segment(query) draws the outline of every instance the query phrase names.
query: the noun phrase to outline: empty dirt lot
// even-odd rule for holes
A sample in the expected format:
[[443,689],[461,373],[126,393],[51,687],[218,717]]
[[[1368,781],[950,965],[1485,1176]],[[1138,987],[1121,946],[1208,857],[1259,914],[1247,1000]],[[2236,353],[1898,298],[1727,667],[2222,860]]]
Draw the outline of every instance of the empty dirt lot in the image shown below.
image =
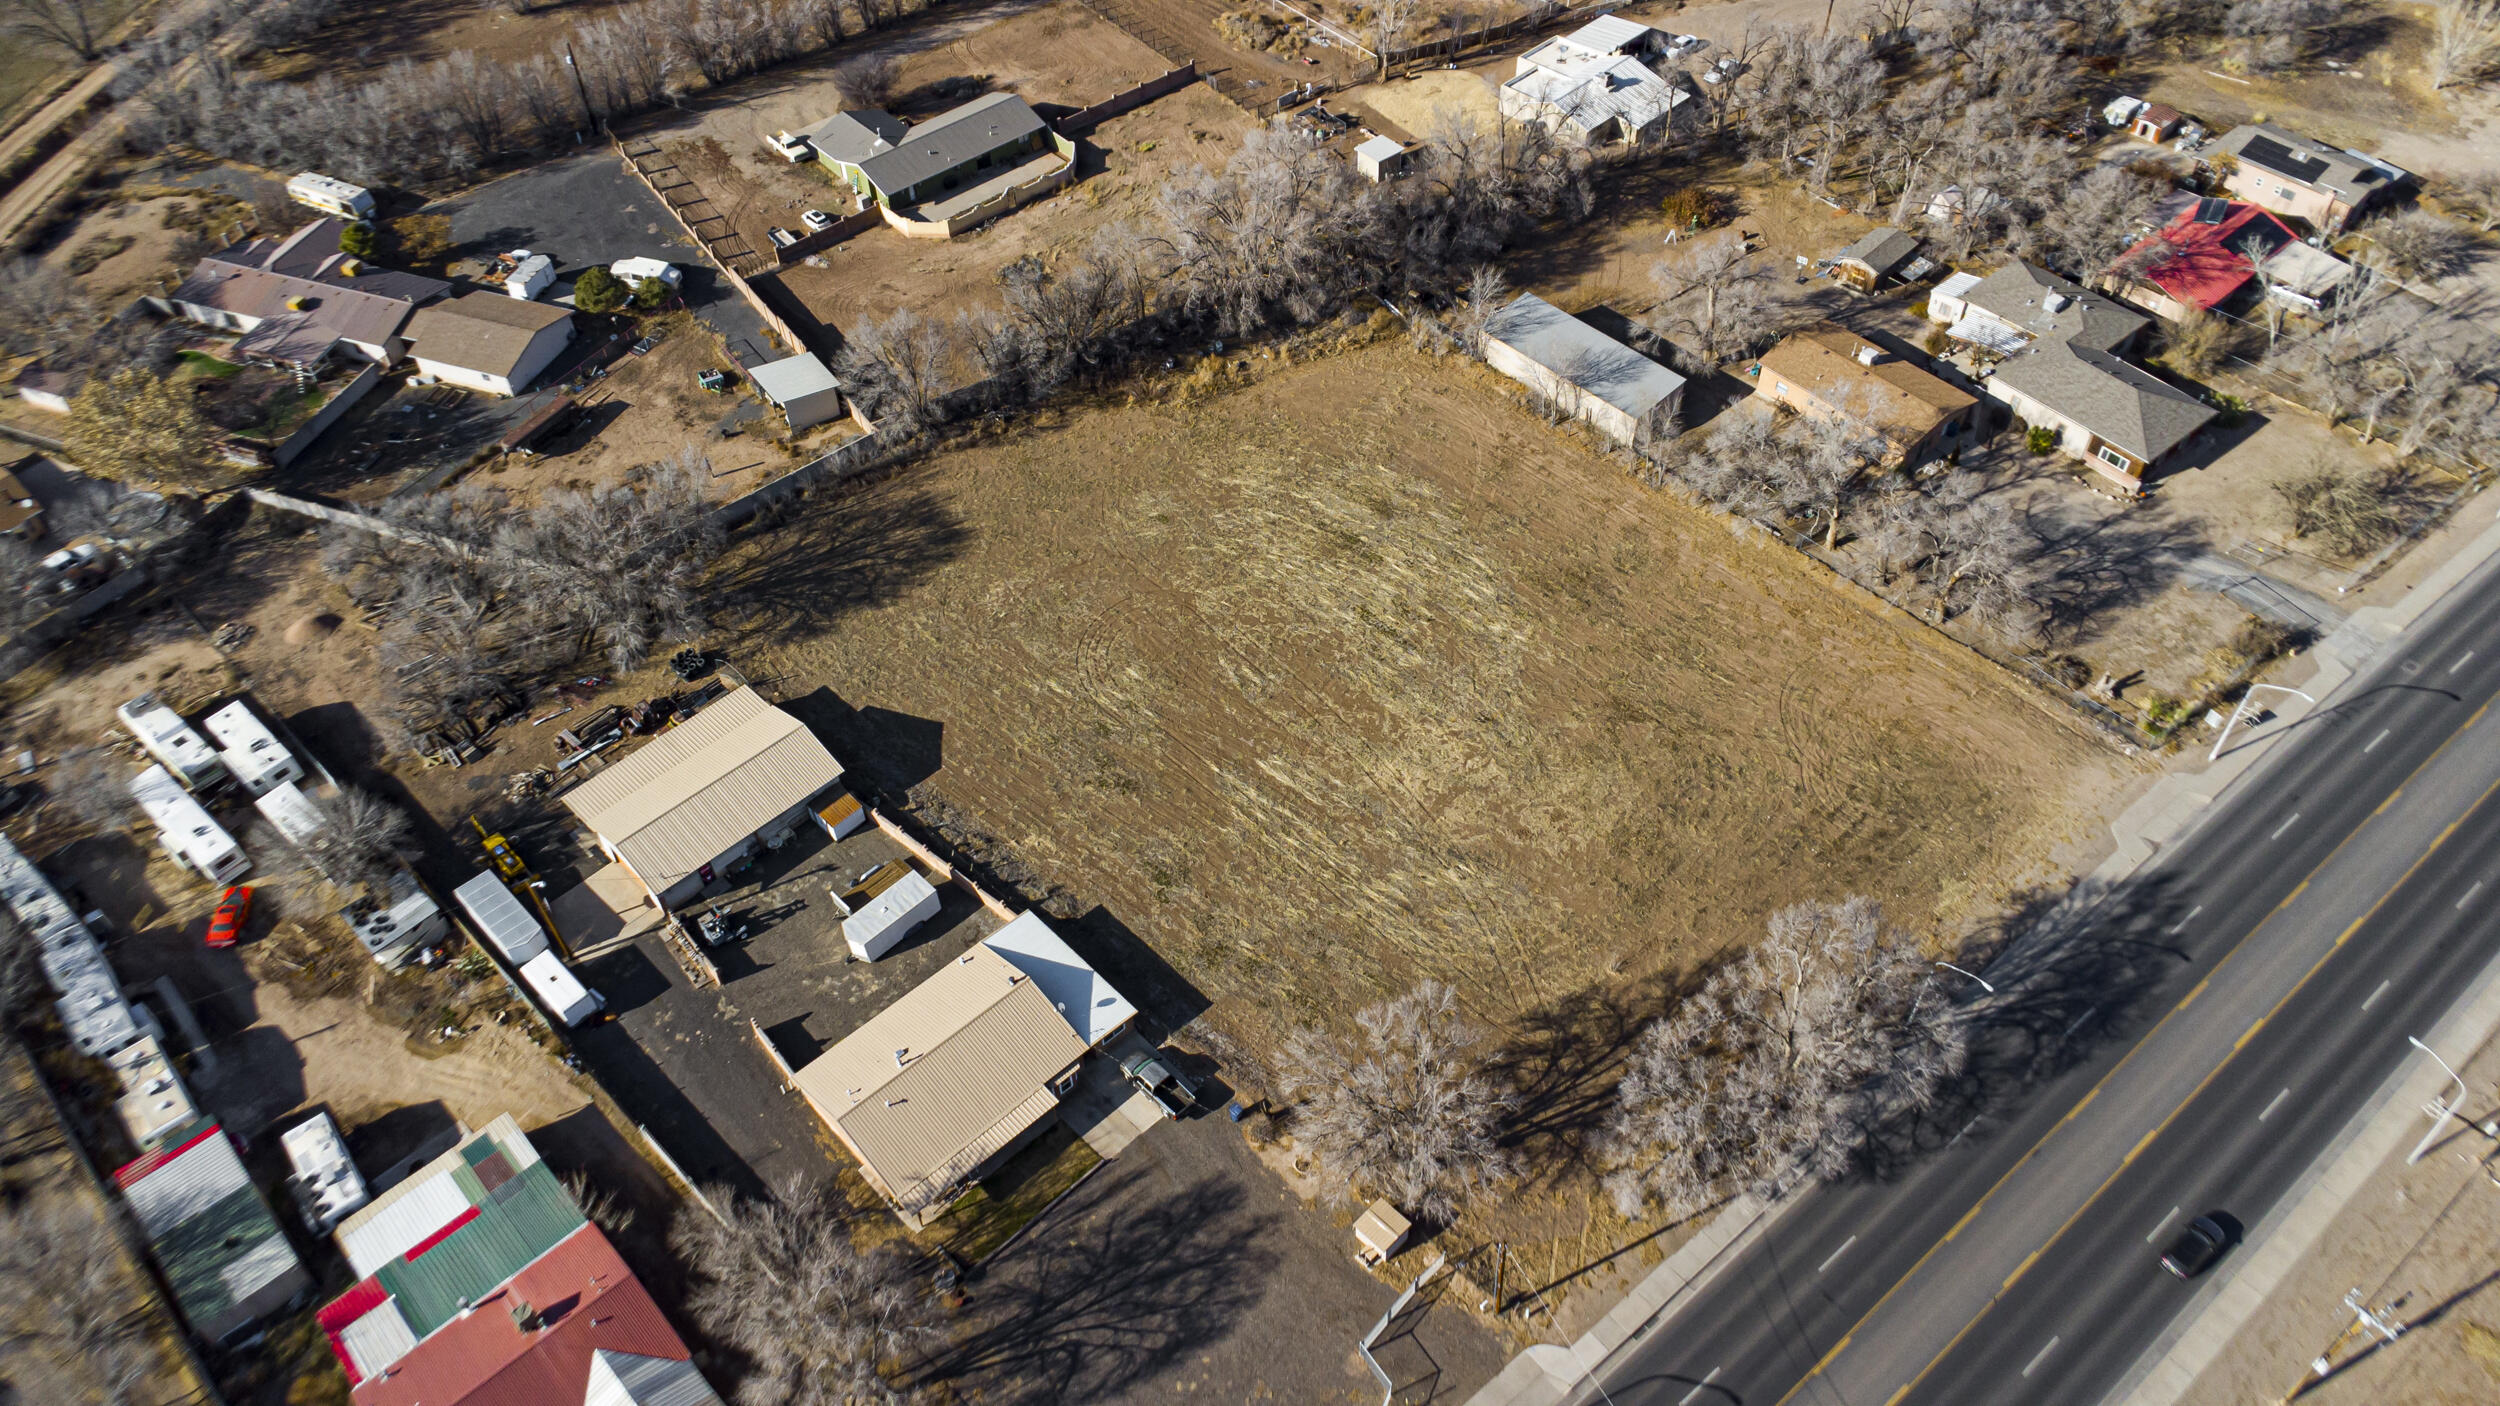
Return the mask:
[[1902,919],[1950,924],[1985,910],[2063,844],[2085,841],[2127,766],[1916,627],[1862,606],[1793,556],[1637,485],[1523,412],[1482,368],[1383,346],[1287,370],[1209,403],[1093,410],[933,460],[819,505],[756,547],[741,569],[748,668],[798,693],[822,683],[861,713],[842,760],[904,786],[922,778],[1053,885],[1055,910],[1105,909],[1215,1003],[1218,1023],[1257,1040],[1285,1022],[1331,1018],[1426,975],[1456,979],[1483,1013],[1501,1019],[1610,979],[1675,968],[1751,935],[1775,905],[1862,890],[1883,897]]

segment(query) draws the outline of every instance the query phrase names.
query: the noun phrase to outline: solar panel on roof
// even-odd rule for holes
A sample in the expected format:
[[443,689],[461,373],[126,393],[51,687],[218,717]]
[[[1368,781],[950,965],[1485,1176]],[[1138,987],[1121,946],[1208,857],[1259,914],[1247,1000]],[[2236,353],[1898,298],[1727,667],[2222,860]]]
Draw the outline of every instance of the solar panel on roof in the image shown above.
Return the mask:
[[2242,159],[2305,181],[2312,181],[2327,169],[2327,162],[2316,157],[2296,152],[2271,138],[2263,136],[2253,136],[2245,145],[2241,153]]
[[2214,225],[2222,224],[2228,216],[2231,202],[2226,199],[2207,197],[2199,200],[2195,216],[2195,223]]

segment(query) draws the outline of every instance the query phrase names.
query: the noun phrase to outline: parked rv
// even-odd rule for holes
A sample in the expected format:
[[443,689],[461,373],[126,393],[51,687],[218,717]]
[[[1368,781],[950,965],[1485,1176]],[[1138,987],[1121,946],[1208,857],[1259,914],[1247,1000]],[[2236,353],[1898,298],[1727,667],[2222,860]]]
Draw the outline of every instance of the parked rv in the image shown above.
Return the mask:
[[306,775],[301,764],[242,700],[237,699],[206,717],[204,727],[217,746],[223,766],[248,795],[257,799],[279,784],[298,782]]
[[598,994],[587,989],[563,964],[552,951],[546,951],[520,966],[520,976],[551,1016],[566,1026],[576,1026],[605,1009],[605,1002]]
[[183,788],[195,792],[224,781],[228,774],[222,758],[179,714],[150,692],[128,702],[117,709],[117,717],[153,759]]
[[193,796],[185,792],[163,765],[149,767],[129,782],[130,792],[158,831],[159,843],[171,857],[214,882],[228,885],[250,869],[251,863],[240,846]]

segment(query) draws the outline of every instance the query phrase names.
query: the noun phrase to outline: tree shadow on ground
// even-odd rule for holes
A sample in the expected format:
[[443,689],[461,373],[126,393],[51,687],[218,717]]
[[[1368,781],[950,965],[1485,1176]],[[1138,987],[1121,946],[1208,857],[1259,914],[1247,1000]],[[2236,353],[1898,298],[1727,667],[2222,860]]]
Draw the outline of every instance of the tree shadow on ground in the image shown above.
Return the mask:
[[2149,599],[2178,581],[2184,561],[2209,546],[2196,526],[2182,521],[2161,521],[2140,513],[2114,513],[2094,521],[2053,504],[2036,504],[2024,514],[2026,524],[2042,545],[2036,560],[2043,574],[2031,598],[2042,611],[2044,628],[2053,639],[2070,637],[2102,613]]
[[936,493],[922,486],[888,482],[834,495],[800,510],[784,529],[759,531],[717,571],[711,586],[719,603],[716,622],[733,650],[794,643],[818,637],[848,614],[889,602],[959,555],[972,538],[964,519]]
[[1103,1400],[1188,1363],[1193,1349],[1225,1337],[1267,1289],[1279,1256],[1266,1242],[1277,1217],[1247,1210],[1243,1187],[1209,1177],[1174,1193],[1153,1196],[1144,1183],[1149,1172],[1112,1164],[1070,1194],[1028,1235],[973,1285],[974,1323],[920,1369],[921,1384],[943,1383],[992,1403],[1052,1403]]
[[1520,1156],[1533,1186],[1548,1187],[1600,1175],[1598,1141],[1613,1110],[1622,1068],[1642,1030],[1700,984],[1704,972],[1670,972],[1629,983],[1587,988],[1526,1014],[1514,1023],[1502,1048],[1485,1063],[1485,1074],[1516,1096],[1516,1104],[1497,1134],[1498,1144]]

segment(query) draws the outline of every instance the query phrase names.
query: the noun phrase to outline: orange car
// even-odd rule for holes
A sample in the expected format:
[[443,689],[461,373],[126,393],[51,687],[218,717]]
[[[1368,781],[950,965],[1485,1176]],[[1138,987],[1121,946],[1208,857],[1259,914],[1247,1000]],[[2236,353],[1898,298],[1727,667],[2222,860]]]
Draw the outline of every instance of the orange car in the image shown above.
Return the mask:
[[206,945],[211,948],[222,948],[234,946],[250,914],[254,892],[250,886],[233,886],[225,890],[220,903],[211,916],[206,933]]

